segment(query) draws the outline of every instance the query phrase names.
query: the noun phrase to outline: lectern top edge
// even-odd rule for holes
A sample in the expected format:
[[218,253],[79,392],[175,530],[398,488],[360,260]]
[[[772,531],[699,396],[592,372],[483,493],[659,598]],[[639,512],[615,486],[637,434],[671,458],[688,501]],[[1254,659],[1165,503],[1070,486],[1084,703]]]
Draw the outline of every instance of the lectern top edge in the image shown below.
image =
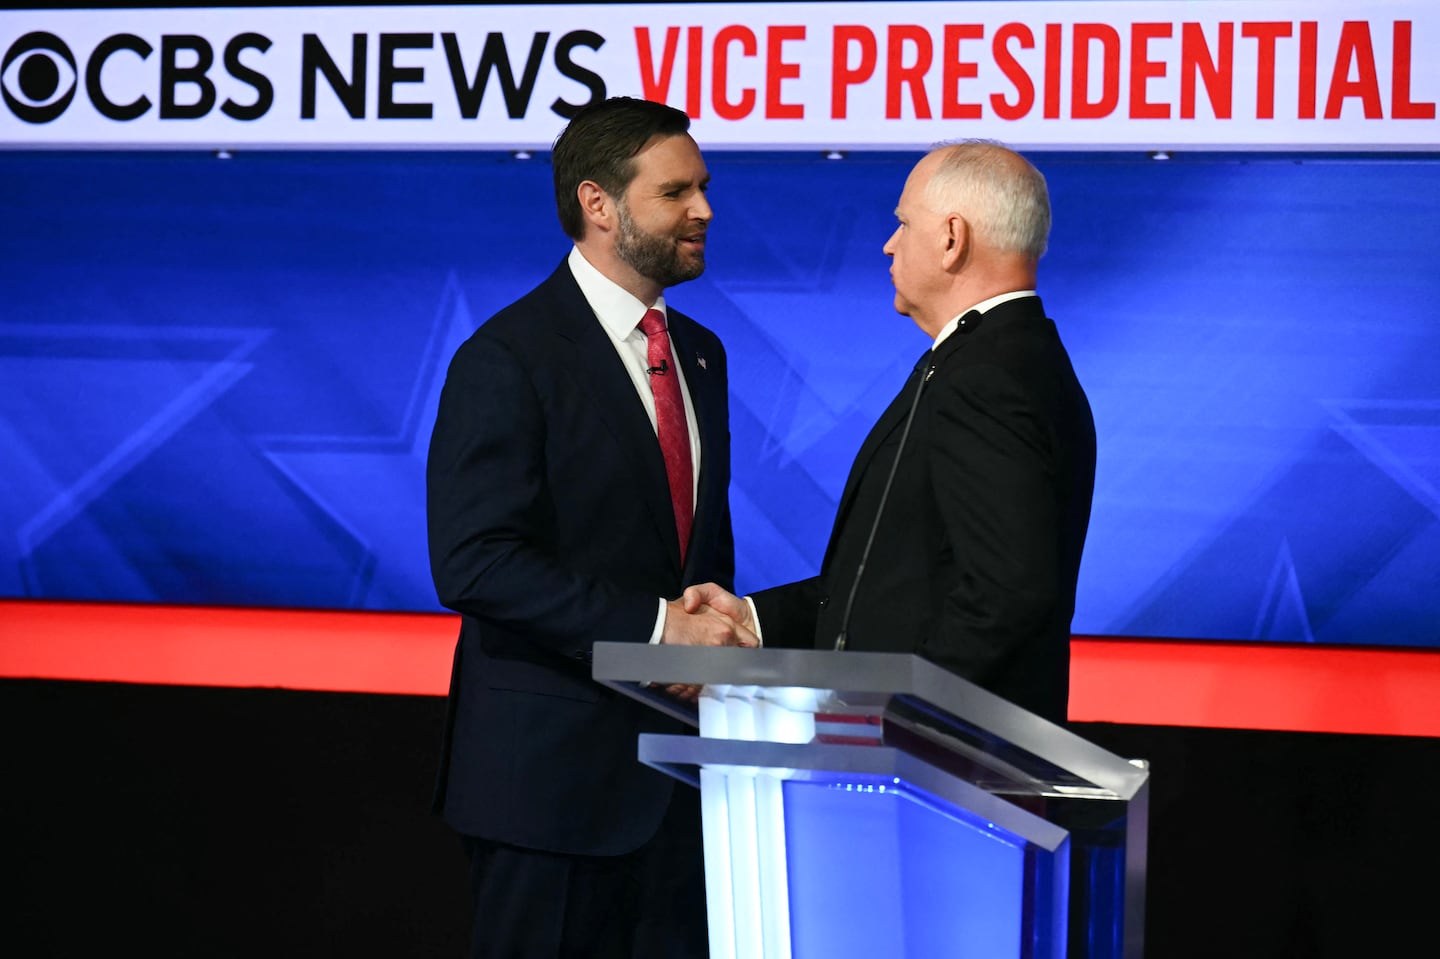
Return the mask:
[[950,723],[958,730],[981,730],[1002,749],[1030,755],[1126,799],[1133,797],[1148,779],[1148,771],[921,658],[910,654],[774,649],[706,648],[624,643],[598,643],[594,645],[593,675],[598,681],[694,725],[695,710],[674,700],[667,708],[658,692],[644,687],[680,683],[710,686],[807,688],[834,692],[841,700],[852,697],[890,703],[905,702],[929,711],[941,728]]

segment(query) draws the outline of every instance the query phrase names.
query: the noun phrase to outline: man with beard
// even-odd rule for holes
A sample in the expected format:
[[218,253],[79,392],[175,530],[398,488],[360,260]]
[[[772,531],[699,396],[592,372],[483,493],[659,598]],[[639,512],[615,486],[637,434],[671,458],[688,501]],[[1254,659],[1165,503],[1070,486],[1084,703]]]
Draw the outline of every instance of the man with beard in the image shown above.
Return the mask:
[[707,936],[697,794],[636,761],[636,738],[643,731],[679,731],[679,726],[590,679],[591,646],[598,641],[755,645],[754,636],[710,609],[687,614],[678,600],[686,584],[733,579],[725,352],[714,334],[666,304],[664,288],[700,276],[711,209],[705,197],[709,175],[684,113],[660,104],[615,97],[578,112],[553,146],[553,171],[559,218],[574,247],[548,280],[488,320],[455,354],[444,386],[427,465],[427,513],[432,571],[440,601],[463,616],[453,667],[436,807],[462,838],[472,870],[474,957],[704,956]]

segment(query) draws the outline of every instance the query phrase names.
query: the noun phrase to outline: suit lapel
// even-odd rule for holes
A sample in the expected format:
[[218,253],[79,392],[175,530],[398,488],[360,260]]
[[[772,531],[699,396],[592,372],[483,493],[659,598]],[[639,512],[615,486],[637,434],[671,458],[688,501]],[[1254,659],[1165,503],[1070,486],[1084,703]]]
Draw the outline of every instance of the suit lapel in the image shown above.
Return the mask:
[[594,411],[605,424],[627,466],[634,473],[636,491],[644,497],[657,530],[677,570],[680,565],[679,549],[663,456],[647,412],[612,343],[564,263],[548,282],[555,299],[554,330],[568,359],[565,365],[586,393],[593,397]]
[[[936,349],[923,355],[903,388],[874,426],[859,450],[838,505],[835,522],[823,566],[828,567],[838,534],[854,504],[855,497],[876,453],[894,431],[900,428],[909,412],[920,371],[927,365],[938,370],[964,349],[977,334],[982,337],[994,334],[1002,322],[1020,322],[1031,317],[1044,318],[1043,306],[1038,297],[1027,297],[999,304],[982,316],[978,314],[949,337]],[[889,462],[880,464],[888,468]]]
[[[715,380],[709,372],[709,363],[719,361],[718,357],[707,358],[699,348],[693,333],[692,321],[672,309],[669,313],[669,329],[676,363],[682,370],[699,432],[700,466],[695,501],[694,524],[691,531],[691,544],[702,542],[709,532],[705,525],[718,519],[719,511],[704,508],[714,494],[712,487],[716,467],[723,462],[729,452],[716,449],[715,444],[729,441],[715,420],[717,413],[723,409],[724,397],[715,396]],[[697,553],[691,548],[687,553],[687,569]]]
[[[888,439],[905,421],[915,400],[915,390],[923,388],[918,380],[926,368],[939,368],[960,351],[973,333],[982,328],[984,317],[973,313],[973,324],[970,316],[962,320],[962,327],[951,335],[936,349],[923,353],[903,388],[881,416],[860,447],[838,504],[835,523],[824,563],[827,568],[839,532],[852,508],[860,485],[878,451]],[[1016,302],[1017,309],[1021,304],[1039,301],[1032,298]],[[1011,304],[1002,304],[995,310],[1002,311]],[[877,465],[888,468],[891,463],[885,462]]]
[[916,366],[897,395],[880,417],[862,444],[856,456],[837,507],[836,516],[824,563],[828,567],[830,556],[837,540],[836,534],[843,526],[853,505],[857,491],[877,452],[891,434],[902,425],[909,412],[923,367],[930,355],[928,350],[917,362]]

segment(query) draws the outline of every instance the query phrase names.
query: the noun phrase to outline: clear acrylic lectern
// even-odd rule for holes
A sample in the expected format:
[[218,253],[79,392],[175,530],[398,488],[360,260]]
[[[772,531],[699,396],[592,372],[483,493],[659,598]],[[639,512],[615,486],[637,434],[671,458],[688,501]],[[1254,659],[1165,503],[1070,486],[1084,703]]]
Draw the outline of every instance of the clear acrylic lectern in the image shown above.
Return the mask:
[[[1141,959],[1149,773],[1143,762],[1123,759],[914,655],[774,649],[700,648],[605,642],[594,646],[594,678],[655,708],[699,727],[699,735],[641,735],[639,759],[701,789],[711,959],[842,959],[846,957],[1023,959]],[[704,687],[696,706],[663,693],[674,682]]]

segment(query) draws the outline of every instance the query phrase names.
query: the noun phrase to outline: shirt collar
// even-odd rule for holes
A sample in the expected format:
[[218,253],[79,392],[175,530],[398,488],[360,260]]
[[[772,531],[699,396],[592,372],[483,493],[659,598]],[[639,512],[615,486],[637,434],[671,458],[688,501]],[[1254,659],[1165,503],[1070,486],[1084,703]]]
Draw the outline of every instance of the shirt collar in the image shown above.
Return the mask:
[[623,341],[634,331],[647,311],[652,308],[665,312],[666,308],[663,294],[651,305],[644,304],[589,263],[576,246],[570,253],[567,262],[579,288],[603,327],[614,340]]
[[1023,290],[1010,292],[991,297],[980,302],[956,315],[940,332],[936,337],[932,346],[932,351],[937,348],[952,334],[956,331],[960,319],[965,315],[973,311],[982,314],[1005,302],[1026,297],[1038,296],[1037,291],[1033,290]]

